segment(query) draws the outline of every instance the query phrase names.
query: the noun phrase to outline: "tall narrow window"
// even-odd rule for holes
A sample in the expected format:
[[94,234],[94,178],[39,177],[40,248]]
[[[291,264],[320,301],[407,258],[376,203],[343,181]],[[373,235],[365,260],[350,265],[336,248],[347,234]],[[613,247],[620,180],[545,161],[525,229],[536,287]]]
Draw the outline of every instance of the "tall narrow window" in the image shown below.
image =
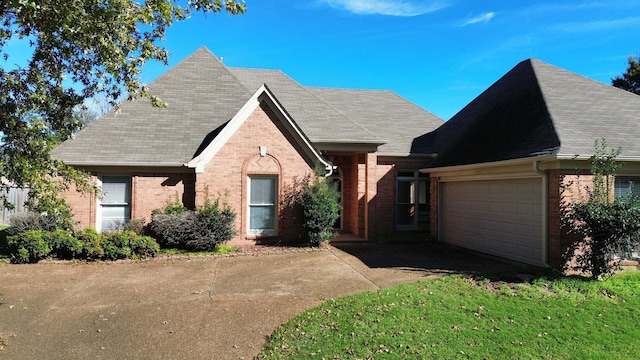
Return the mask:
[[277,177],[271,176],[251,176],[249,180],[249,233],[259,235],[276,235],[276,214],[277,184]]
[[396,228],[399,230],[426,230],[429,226],[429,179],[427,175],[412,171],[398,171],[397,177],[396,196]]
[[124,176],[103,176],[102,181],[101,214],[101,231],[110,231],[118,229],[131,218],[131,184],[130,177]]

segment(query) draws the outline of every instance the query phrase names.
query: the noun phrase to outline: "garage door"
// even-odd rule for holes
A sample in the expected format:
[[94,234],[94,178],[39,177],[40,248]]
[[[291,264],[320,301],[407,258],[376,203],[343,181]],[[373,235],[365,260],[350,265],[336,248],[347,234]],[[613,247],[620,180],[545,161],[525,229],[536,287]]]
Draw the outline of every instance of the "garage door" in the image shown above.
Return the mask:
[[541,179],[531,179],[449,182],[442,184],[441,192],[442,196],[441,211],[443,241],[458,246],[534,265],[543,265],[542,248],[542,192]]

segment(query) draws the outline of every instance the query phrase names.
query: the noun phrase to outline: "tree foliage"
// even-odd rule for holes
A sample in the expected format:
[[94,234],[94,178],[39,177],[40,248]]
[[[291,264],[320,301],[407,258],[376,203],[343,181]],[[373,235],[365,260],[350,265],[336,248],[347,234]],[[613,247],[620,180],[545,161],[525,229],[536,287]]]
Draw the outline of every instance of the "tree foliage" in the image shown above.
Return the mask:
[[634,60],[633,56],[628,58],[628,66],[625,72],[621,76],[615,77],[612,81],[612,85],[630,92],[640,95],[640,54]]
[[567,212],[569,224],[580,237],[572,245],[566,255],[568,259],[576,262],[571,269],[589,273],[596,279],[615,272],[619,270],[619,258],[629,258],[640,246],[640,200],[633,192],[623,198],[615,199],[611,192],[612,187],[610,181],[616,176],[616,170],[622,165],[615,160],[621,150],[617,149],[607,149],[607,142],[603,139],[595,143],[595,154],[591,157],[593,180],[593,187],[587,191],[588,201],[572,204]]
[[[37,198],[43,193],[52,196],[74,182],[78,185],[84,183],[82,173],[52,159],[48,153],[56,144],[70,137],[86,123],[77,112],[82,111],[87,99],[103,97],[113,106],[123,94],[129,99],[142,96],[147,96],[156,107],[164,105],[161,100],[153,96],[140,81],[140,71],[147,61],[154,60],[166,64],[169,54],[160,44],[169,26],[195,12],[215,12],[226,11],[232,14],[241,14],[246,10],[242,0],[190,0],[186,2],[175,0],[94,0],[72,1],[46,0],[7,0],[0,2],[0,145],[0,174],[12,185],[31,188],[31,195]],[[26,63],[16,63],[14,51],[28,45],[31,54]],[[67,180],[62,183],[51,181],[60,176]],[[45,201],[44,197],[33,205],[37,208]]]

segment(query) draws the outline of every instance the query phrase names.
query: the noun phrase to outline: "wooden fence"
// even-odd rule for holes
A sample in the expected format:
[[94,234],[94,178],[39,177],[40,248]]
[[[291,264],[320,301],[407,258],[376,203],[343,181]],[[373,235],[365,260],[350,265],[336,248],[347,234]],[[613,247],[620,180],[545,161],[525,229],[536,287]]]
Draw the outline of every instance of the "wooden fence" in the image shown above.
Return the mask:
[[9,203],[13,205],[13,209],[8,209],[3,206],[0,200],[0,208],[2,209],[0,223],[5,225],[8,224],[12,216],[18,213],[21,213],[26,211],[24,204],[28,197],[29,190],[20,188],[12,187],[3,187],[0,192],[2,196],[6,197]]

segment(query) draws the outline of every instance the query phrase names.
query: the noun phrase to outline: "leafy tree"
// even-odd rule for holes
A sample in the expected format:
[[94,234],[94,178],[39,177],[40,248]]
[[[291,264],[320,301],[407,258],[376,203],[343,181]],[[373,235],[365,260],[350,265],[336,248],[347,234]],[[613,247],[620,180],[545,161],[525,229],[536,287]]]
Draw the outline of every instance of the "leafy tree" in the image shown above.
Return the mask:
[[[41,211],[58,201],[57,194],[74,183],[85,190],[87,182],[83,173],[51,158],[48,152],[58,143],[70,137],[86,124],[80,115],[87,110],[86,99],[104,97],[112,107],[123,94],[129,99],[142,96],[148,97],[154,106],[165,106],[162,101],[150,94],[139,78],[142,67],[150,59],[166,64],[169,54],[160,44],[168,27],[196,12],[213,13],[224,11],[233,14],[243,14],[247,8],[242,0],[191,0],[184,2],[176,0],[94,0],[72,1],[48,0],[5,0],[0,3],[0,59],[4,60],[0,65],[0,175],[14,186],[31,188],[32,210]],[[25,64],[12,64],[12,52],[16,44],[29,44],[30,58]],[[65,181],[53,181],[61,178]]]
[[621,76],[615,77],[612,81],[612,85],[619,88],[623,89],[636,94],[640,95],[640,55],[638,55],[637,58],[629,57],[628,60],[628,66],[625,72]]
[[596,152],[591,159],[592,167],[591,171],[594,177],[592,188],[587,192],[588,197],[587,201],[573,204],[567,210],[568,225],[581,237],[571,245],[566,254],[567,261],[575,260],[575,264],[568,263],[567,267],[592,274],[594,279],[600,279],[604,276],[615,272],[620,269],[618,259],[631,256],[640,247],[640,199],[633,192],[621,199],[615,199],[611,193],[611,185],[610,180],[615,177],[617,168],[621,166],[616,160],[621,149],[607,149],[607,142],[603,139],[595,143]]

